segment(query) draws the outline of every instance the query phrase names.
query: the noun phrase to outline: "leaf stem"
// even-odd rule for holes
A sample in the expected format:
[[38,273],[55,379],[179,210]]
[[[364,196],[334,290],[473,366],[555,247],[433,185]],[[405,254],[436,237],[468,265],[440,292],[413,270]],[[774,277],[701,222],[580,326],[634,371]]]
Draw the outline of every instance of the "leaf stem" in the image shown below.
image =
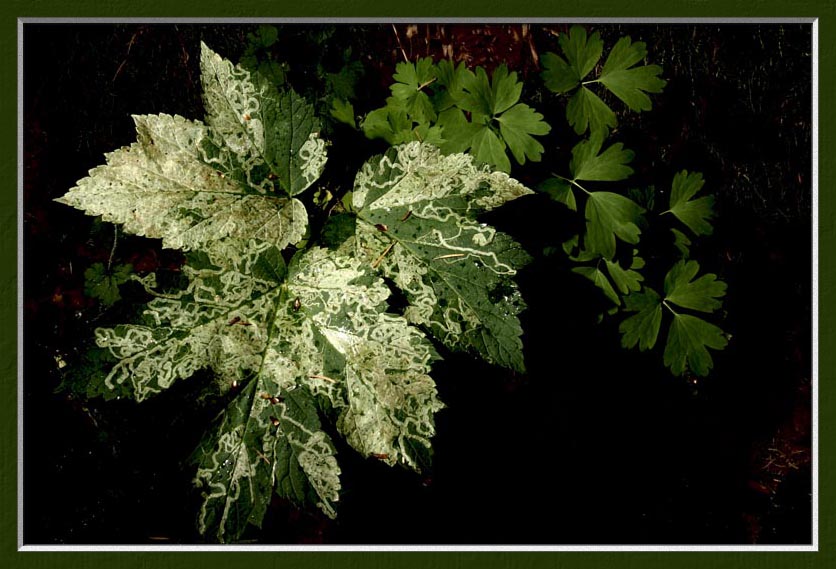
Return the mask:
[[568,178],[552,172],[551,175],[555,177],[563,180],[578,188],[584,192],[588,195],[591,195],[591,192],[587,190],[576,181],[576,180]]
[[678,316],[678,313],[675,311],[673,309],[667,302],[666,300],[662,300],[662,305],[664,305],[667,309],[671,311],[671,312],[674,316]]
[[111,269],[112,263],[114,257],[117,244],[118,234],[118,225],[114,223],[114,235],[113,242],[110,254],[107,265],[107,272],[109,273]]

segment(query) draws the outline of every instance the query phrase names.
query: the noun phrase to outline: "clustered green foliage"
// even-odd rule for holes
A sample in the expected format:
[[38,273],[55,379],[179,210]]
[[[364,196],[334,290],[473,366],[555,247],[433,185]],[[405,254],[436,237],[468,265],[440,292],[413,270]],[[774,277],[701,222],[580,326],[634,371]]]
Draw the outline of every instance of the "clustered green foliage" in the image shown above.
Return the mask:
[[[429,373],[439,357],[428,336],[448,350],[467,352],[516,372],[525,372],[519,313],[526,308],[513,277],[531,258],[514,239],[480,220],[480,215],[533,192],[509,176],[512,162],[539,161],[545,149],[536,138],[551,131],[541,114],[520,101],[523,85],[504,64],[492,71],[426,58],[398,64],[386,105],[363,116],[358,130],[391,144],[388,151],[367,161],[337,203],[328,189],[303,204],[302,195],[316,186],[326,166],[328,146],[317,107],[328,104],[330,118],[358,128],[352,100],[360,68],[348,59],[338,73],[327,73],[328,95],[311,103],[287,85],[287,68],[269,50],[279,38],[275,28],[266,25],[251,37],[242,65],[234,65],[203,45],[200,59],[206,116],[203,122],[165,114],[135,116],[137,142],[106,155],[107,163],[94,169],[59,201],[187,254],[181,283],[168,286],[153,274],[134,276],[151,296],[138,321],[95,330],[97,348],[75,370],[67,386],[87,396],[130,397],[141,402],[204,370],[212,371],[214,390],[228,401],[194,454],[195,484],[201,496],[197,527],[208,540],[227,542],[241,539],[249,525],[259,526],[273,494],[336,516],[341,474],[329,432],[336,432],[361,455],[421,471],[429,463],[435,413],[443,407]],[[727,337],[705,318],[718,310],[726,285],[689,258],[691,239],[711,233],[713,197],[702,194],[702,175],[683,171],[673,178],[667,211],[654,210],[661,197],[651,188],[625,189],[634,154],[609,138],[616,116],[587,85],[599,82],[633,110],[650,110],[649,94],[662,89],[658,66],[636,66],[646,55],[644,44],[621,38],[600,67],[603,42],[576,25],[559,40],[563,55],[543,56],[545,86],[559,94],[572,93],[566,119],[583,138],[575,145],[565,175],[554,174],[538,188],[574,212],[583,211],[585,230],[561,245],[574,273],[598,286],[620,319],[623,347],[652,350],[665,323],[668,332],[662,359],[674,374],[707,374],[713,365],[709,349],[723,349]],[[642,232],[652,220],[669,220],[678,258],[659,285],[649,286],[640,252]],[[108,305],[119,300],[119,286],[131,277],[131,267],[96,264],[87,271],[87,293]],[[309,223],[310,203],[328,217],[320,227]],[[396,311],[388,300],[394,288],[407,305]]]
[[[367,138],[382,138],[392,145],[415,140],[436,144],[447,154],[469,152],[478,160],[491,165],[504,172],[512,171],[508,151],[519,165],[527,161],[540,161],[544,148],[534,137],[547,134],[550,130],[542,115],[520,101],[523,85],[505,64],[497,66],[490,78],[484,68],[469,69],[462,63],[457,64],[444,60],[435,64],[431,58],[421,58],[416,63],[404,62],[397,64],[391,87],[392,96],[386,99],[386,105],[367,114],[360,125]],[[353,126],[353,110],[349,102],[335,101],[332,115]]]
[[[573,93],[567,105],[566,118],[577,134],[588,136],[573,147],[567,175],[554,174],[538,188],[574,212],[579,210],[579,197],[584,203],[585,232],[572,237],[561,247],[575,266],[572,271],[594,283],[612,304],[607,314],[628,313],[619,326],[624,347],[648,350],[654,347],[663,322],[662,306],[671,314],[663,361],[674,374],[707,375],[714,364],[707,348],[723,349],[728,339],[719,327],[682,309],[710,314],[719,309],[726,286],[711,272],[690,283],[700,269],[697,261],[689,260],[691,238],[712,234],[713,196],[694,197],[702,190],[704,182],[701,174],[682,171],[674,176],[669,195],[669,208],[651,217],[657,201],[654,188],[635,189],[622,186],[632,173],[633,152],[624,148],[622,143],[608,143],[611,128],[616,127],[615,113],[586,85],[600,83],[634,111],[650,111],[652,104],[647,94],[661,91],[666,82],[658,77],[662,69],[654,65],[634,66],[646,57],[645,45],[625,37],[618,40],[594,80],[584,81],[597,68],[605,46],[597,33],[589,36],[581,26],[574,26],[559,41],[563,56],[552,53],[544,54],[542,78],[549,89],[559,94]],[[661,214],[670,214],[682,225],[670,228],[680,260],[668,271],[664,281],[664,298],[648,285],[642,272],[647,265],[639,250],[642,231],[650,223],[659,223]],[[597,190],[590,184],[619,183],[622,191]]]

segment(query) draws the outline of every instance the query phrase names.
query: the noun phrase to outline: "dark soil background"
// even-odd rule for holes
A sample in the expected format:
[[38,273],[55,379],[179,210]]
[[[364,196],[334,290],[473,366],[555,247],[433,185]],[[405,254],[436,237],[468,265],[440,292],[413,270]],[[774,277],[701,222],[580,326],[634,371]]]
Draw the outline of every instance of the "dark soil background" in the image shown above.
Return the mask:
[[[674,378],[662,367],[660,350],[647,354],[620,350],[616,323],[595,324],[602,297],[553,259],[541,258],[519,276],[529,310],[522,316],[528,373],[517,377],[463,355],[448,354],[433,374],[447,408],[438,414],[433,470],[422,476],[363,459],[344,446],[338,448],[344,488],[337,521],[274,499],[262,530],[247,537],[257,543],[655,544],[810,543],[811,537],[810,392],[811,355],[811,29],[810,25],[589,25],[611,46],[624,33],[648,43],[649,61],[663,66],[668,85],[647,114],[621,114],[615,138],[636,152],[634,184],[668,188],[673,174],[682,169],[701,171],[717,197],[715,234],[695,247],[694,256],[729,284],[724,327],[733,337],[726,351],[714,353],[715,369],[708,379]],[[167,113],[202,119],[198,59],[200,39],[231,60],[239,59],[255,26],[129,25],[26,25],[24,29],[25,263],[24,535],[26,544],[196,543],[190,469],[185,462],[217,408],[196,402],[197,377],[146,403],[88,401],[56,392],[63,362],[72,366],[96,326],[119,319],[124,308],[107,309],[84,295],[84,270],[110,257],[114,228],[53,202],[102,161],[104,153],[135,140],[130,114]],[[538,76],[538,55],[557,48],[557,37],[568,25],[424,25],[286,26],[268,55],[289,63],[289,82],[315,96],[320,71],[337,72],[349,48],[365,70],[355,107],[359,114],[383,104],[394,65],[405,56],[443,55],[490,68],[504,61],[526,81],[522,99],[545,114],[552,128],[542,163],[516,167],[513,174],[533,186],[551,171],[565,171],[567,154],[577,139],[565,124],[563,99],[543,91]],[[517,201],[490,218],[536,254],[566,236],[568,219],[562,207],[539,196]],[[333,143],[325,183],[334,184],[383,147],[337,125],[328,134]],[[131,262],[138,272],[178,267],[180,256],[159,248],[159,241],[120,236],[113,262]]]

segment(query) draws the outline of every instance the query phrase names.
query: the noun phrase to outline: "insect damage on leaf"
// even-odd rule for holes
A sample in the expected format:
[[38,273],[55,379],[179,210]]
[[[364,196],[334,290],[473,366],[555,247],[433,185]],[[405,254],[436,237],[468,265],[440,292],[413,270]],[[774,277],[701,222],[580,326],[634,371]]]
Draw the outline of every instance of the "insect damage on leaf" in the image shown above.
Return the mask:
[[[444,155],[432,145],[412,143],[390,149],[384,156],[370,160],[357,176],[353,196],[353,209],[357,212],[356,253],[392,280],[406,295],[409,305],[405,313],[411,322],[425,326],[428,331],[453,350],[475,350],[490,362],[517,370],[524,369],[518,316],[524,305],[512,277],[530,258],[509,236],[476,219],[479,214],[532,192],[505,174],[477,164],[466,154]],[[381,225],[387,227],[385,233],[377,228]]]
[[298,504],[314,504],[333,517],[339,494],[339,470],[332,443],[320,423],[320,408],[332,410],[338,432],[359,452],[418,470],[425,465],[434,431],[434,415],[442,406],[428,370],[438,356],[422,333],[399,315],[386,313],[389,289],[365,262],[335,250],[305,248],[286,266],[281,249],[300,240],[308,227],[304,205],[293,196],[307,188],[322,172],[326,151],[310,106],[290,89],[278,94],[262,78],[224,60],[204,45],[200,56],[207,124],[167,115],[136,117],[138,142],[108,155],[108,164],[97,168],[59,201],[124,225],[128,233],[162,238],[164,245],[189,252],[181,273],[187,283],[179,289],[159,290],[154,273],[139,280],[153,297],[138,322],[95,330],[100,357],[89,359],[104,369],[88,376],[95,394],[116,392],[143,401],[204,369],[212,372],[217,388],[230,399],[195,453],[195,483],[202,493],[197,528],[209,538],[223,542],[239,540],[249,524],[260,525],[273,492]]
[[295,198],[282,197],[251,183],[253,170],[227,169],[227,174],[218,171],[220,153],[209,156],[204,147],[213,136],[212,128],[179,116],[161,115],[134,116],[138,138],[136,143],[106,155],[107,165],[97,167],[64,196],[55,201],[83,210],[90,215],[101,215],[103,220],[123,224],[125,232],[155,238],[162,238],[164,247],[188,250],[199,249],[214,240],[229,237],[241,239],[255,238],[272,243],[281,248],[302,238],[307,227],[307,215],[304,205]]

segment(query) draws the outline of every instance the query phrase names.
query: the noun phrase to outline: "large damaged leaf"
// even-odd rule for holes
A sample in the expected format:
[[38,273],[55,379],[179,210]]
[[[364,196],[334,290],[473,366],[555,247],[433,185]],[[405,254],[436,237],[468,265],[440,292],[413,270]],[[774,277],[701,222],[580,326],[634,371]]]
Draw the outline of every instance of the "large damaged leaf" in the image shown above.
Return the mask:
[[200,531],[222,541],[238,540],[248,523],[259,525],[272,491],[297,503],[317,504],[327,515],[334,515],[339,488],[339,470],[329,438],[321,429],[313,398],[325,398],[337,415],[337,429],[361,454],[419,469],[423,465],[434,433],[433,413],[442,407],[428,372],[436,354],[422,334],[401,317],[385,313],[389,289],[356,259],[315,248],[298,255],[287,270],[276,248],[259,242],[223,241],[204,254],[193,255],[183,270],[190,281],[184,290],[162,293],[148,305],[143,323],[96,330],[97,343],[117,360],[104,382],[114,388],[126,385],[139,402],[202,369],[212,370],[221,390],[235,393],[214,430],[206,437],[197,454],[198,470],[195,482],[202,490],[202,504],[198,520]]
[[106,155],[107,164],[94,169],[64,196],[55,201],[83,210],[89,215],[101,215],[104,221],[123,224],[125,232],[153,238],[162,238],[164,247],[190,250],[203,248],[211,241],[228,237],[242,239],[257,238],[282,248],[301,239],[307,227],[307,215],[304,205],[297,199],[278,196],[273,193],[260,193],[257,188],[242,183],[207,163],[201,147],[210,135],[206,125],[181,117],[161,114],[157,115],[134,116],[137,132],[137,142]]
[[369,161],[357,176],[353,196],[353,206],[358,216],[356,235],[357,254],[369,266],[378,268],[404,292],[410,304],[405,314],[409,321],[423,326],[451,350],[475,350],[489,362],[520,371],[524,369],[518,315],[524,305],[513,279],[517,270],[530,260],[524,250],[509,236],[476,219],[479,214],[533,192],[507,175],[476,164],[471,156],[463,154],[443,155],[432,145],[411,143],[390,149],[385,155]]

